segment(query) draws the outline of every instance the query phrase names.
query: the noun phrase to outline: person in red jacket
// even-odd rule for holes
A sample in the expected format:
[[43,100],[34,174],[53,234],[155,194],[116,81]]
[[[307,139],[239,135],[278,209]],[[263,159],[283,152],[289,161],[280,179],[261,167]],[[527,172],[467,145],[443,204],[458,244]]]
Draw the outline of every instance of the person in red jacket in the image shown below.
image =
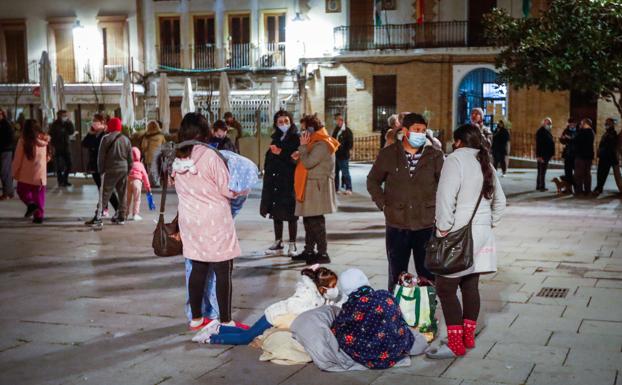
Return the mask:
[[141,151],[136,147],[132,147],[132,158],[133,162],[128,177],[128,187],[127,198],[128,202],[127,204],[129,215],[128,219],[138,221],[142,220],[140,214],[141,192],[143,185],[147,192],[151,192],[151,188],[148,175],[145,167],[141,161]]

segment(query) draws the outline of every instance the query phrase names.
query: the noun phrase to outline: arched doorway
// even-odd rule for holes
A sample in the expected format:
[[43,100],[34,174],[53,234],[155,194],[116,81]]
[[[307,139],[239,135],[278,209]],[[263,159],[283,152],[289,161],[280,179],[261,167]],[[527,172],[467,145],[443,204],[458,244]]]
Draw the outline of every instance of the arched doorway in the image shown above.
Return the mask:
[[499,82],[498,74],[493,69],[481,67],[468,71],[460,81],[457,88],[455,116],[456,126],[470,121],[470,111],[474,108],[478,107],[483,109],[485,114],[484,118],[485,124],[494,130],[497,121],[507,116],[508,103],[507,100],[507,85]]

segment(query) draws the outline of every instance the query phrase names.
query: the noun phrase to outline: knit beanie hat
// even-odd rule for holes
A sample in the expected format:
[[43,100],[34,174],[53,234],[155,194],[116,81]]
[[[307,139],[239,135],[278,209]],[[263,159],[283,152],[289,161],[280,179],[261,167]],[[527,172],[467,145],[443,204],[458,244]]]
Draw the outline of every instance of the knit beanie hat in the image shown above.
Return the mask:
[[115,117],[108,119],[107,126],[107,130],[109,133],[116,132],[121,132],[122,130],[122,123],[120,119]]
[[370,285],[369,281],[364,272],[359,269],[355,268],[351,268],[346,270],[339,275],[338,283],[339,291],[347,296],[361,287]]
[[483,119],[485,115],[484,112],[485,111],[481,108],[478,107],[471,109],[471,113],[475,112],[473,111],[478,111],[480,114],[482,118]]

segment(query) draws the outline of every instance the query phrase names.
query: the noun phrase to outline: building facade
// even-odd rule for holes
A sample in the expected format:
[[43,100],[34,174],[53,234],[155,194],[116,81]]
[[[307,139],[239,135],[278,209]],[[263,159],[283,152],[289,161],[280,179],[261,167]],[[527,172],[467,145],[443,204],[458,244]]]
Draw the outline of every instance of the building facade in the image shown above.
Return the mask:
[[[392,113],[403,111],[425,112],[431,126],[442,139],[449,139],[454,128],[468,119],[468,111],[474,107],[484,108],[488,125],[502,119],[511,121],[514,155],[530,156],[533,148],[533,135],[543,117],[552,116],[556,134],[560,134],[568,117],[594,117],[599,128],[607,116],[615,116],[615,107],[601,100],[586,104],[581,98],[566,92],[546,93],[535,90],[514,90],[511,84],[499,84],[494,62],[498,50],[485,45],[482,15],[496,7],[503,8],[516,17],[524,17],[523,0],[241,0],[237,1],[203,0],[64,1],[24,0],[19,4],[0,4],[0,106],[37,117],[38,60],[45,49],[50,53],[53,72],[61,74],[67,85],[67,105],[85,130],[94,111],[117,109],[123,72],[131,74],[136,115],[144,120],[160,118],[156,92],[160,73],[167,73],[170,98],[171,129],[177,128],[181,120],[181,103],[184,81],[189,77],[195,93],[195,104],[213,119],[220,118],[218,86],[222,72],[227,73],[231,90],[231,108],[243,126],[247,138],[242,150],[255,156],[264,151],[271,125],[270,86],[275,78],[278,85],[279,106],[296,114],[316,112],[331,130],[334,113],[343,113],[357,138],[376,138]],[[546,7],[547,0],[532,0],[529,13],[536,14]]]

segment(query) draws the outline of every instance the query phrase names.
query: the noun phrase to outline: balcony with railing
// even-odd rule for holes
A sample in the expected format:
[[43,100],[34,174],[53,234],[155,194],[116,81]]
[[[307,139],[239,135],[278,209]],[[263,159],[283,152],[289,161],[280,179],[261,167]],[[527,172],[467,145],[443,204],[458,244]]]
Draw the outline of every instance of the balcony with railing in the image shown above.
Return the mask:
[[191,46],[192,69],[197,69],[201,70],[210,69],[216,68],[216,49],[215,45],[211,44],[204,44],[200,45]]
[[[56,82],[56,75],[59,74],[63,77],[64,84],[81,83],[115,83],[122,82],[124,73],[128,73],[128,62],[127,58],[123,57],[94,60],[86,58],[56,57],[51,59],[51,64],[53,72],[53,82]],[[12,73],[2,72],[2,63],[0,63],[0,84],[39,83],[40,71],[38,60],[33,60],[28,63],[27,68],[21,69],[18,75]]]
[[286,47],[285,43],[265,43],[262,48],[257,66],[261,68],[284,68],[286,63],[285,60],[286,56]]
[[[286,67],[286,43],[265,43],[260,46],[250,43],[230,44],[224,49],[224,67],[231,69],[280,69]],[[160,69],[171,72],[189,70],[207,70],[219,68],[218,59],[219,49],[213,44],[203,44],[205,45],[176,46],[156,46]],[[183,60],[187,54],[189,60]]]
[[95,60],[85,57],[76,57],[76,59],[71,58],[57,57],[52,64],[58,74],[62,76],[65,83],[118,83],[123,81],[124,73],[128,73],[128,60],[124,57],[111,58]]
[[391,50],[426,48],[471,47],[486,45],[482,38],[482,29],[481,24],[464,21],[448,21],[446,22],[429,22],[418,24],[398,24],[351,26],[341,26],[334,28],[335,50],[342,51]]

